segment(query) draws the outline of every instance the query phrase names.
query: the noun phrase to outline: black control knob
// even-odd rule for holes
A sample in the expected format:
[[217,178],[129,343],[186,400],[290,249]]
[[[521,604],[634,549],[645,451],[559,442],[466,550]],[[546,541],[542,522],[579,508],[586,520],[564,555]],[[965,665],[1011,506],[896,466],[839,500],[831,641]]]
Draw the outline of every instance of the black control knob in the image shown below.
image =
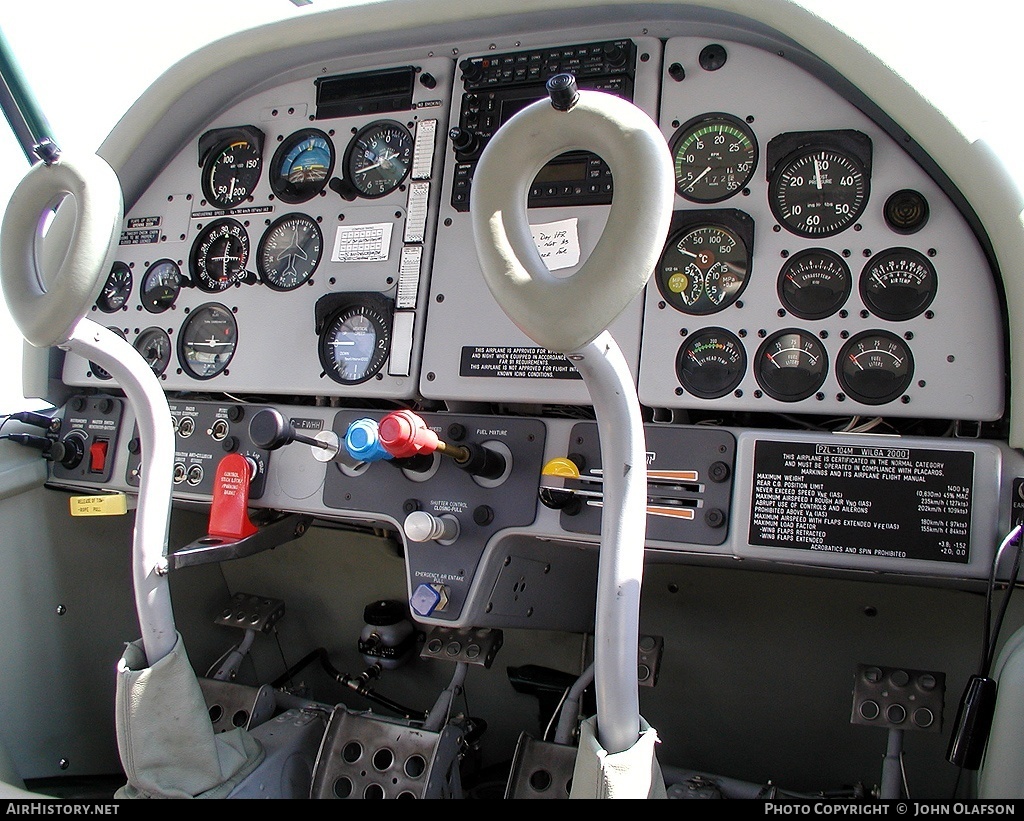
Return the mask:
[[432,89],[437,86],[437,80],[431,73],[424,73],[420,75],[419,81],[425,88]]
[[579,91],[575,77],[569,73],[561,73],[552,76],[546,81],[546,86],[553,108],[559,111],[569,111],[577,102],[579,98]]
[[604,57],[609,66],[616,67],[620,67],[625,64],[628,56],[626,49],[620,43],[606,43],[603,48]]
[[258,447],[268,450],[274,450],[293,442],[298,442],[322,449],[328,450],[332,447],[329,443],[296,432],[292,424],[277,410],[270,408],[265,408],[256,413],[251,419],[249,427],[249,436],[253,443]]
[[474,82],[480,79],[482,75],[482,66],[480,62],[475,62],[469,59],[464,59],[460,64],[460,68],[462,72],[462,78],[463,82]]
[[84,458],[85,452],[85,446],[84,441],[81,436],[75,435],[68,435],[59,443],[63,448],[63,453],[59,454],[55,451],[54,455],[58,458],[61,465],[69,470],[75,468],[81,463]]
[[450,129],[449,136],[457,153],[464,155],[471,154],[476,151],[479,146],[479,137],[471,130],[459,127]]

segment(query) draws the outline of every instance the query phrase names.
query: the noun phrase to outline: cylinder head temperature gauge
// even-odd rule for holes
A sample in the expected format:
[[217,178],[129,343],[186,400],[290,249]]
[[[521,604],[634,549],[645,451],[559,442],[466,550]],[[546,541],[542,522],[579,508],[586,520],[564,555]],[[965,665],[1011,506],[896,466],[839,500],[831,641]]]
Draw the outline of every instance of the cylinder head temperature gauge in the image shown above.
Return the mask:
[[758,384],[768,396],[783,402],[796,402],[810,397],[821,387],[828,373],[828,356],[822,344],[814,335],[799,329],[785,329],[776,332],[767,337],[756,354],[755,374]]
[[914,376],[914,363],[912,355],[904,340],[893,334],[885,331],[867,331],[853,337],[842,347],[837,364],[837,377],[841,387],[850,399],[869,405],[879,405],[895,400],[907,390]]
[[742,380],[746,369],[746,355],[741,342],[733,333],[721,328],[707,328],[691,335],[681,347],[676,358],[676,372],[680,383],[687,392],[702,399],[713,399],[722,397],[736,389]]

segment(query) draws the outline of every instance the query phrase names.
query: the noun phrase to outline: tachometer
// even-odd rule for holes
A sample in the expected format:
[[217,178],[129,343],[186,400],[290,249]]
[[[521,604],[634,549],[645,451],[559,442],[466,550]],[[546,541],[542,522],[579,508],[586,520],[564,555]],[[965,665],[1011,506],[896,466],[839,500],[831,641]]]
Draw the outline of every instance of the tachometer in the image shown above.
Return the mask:
[[764,392],[779,401],[792,402],[803,400],[814,394],[822,386],[828,371],[828,358],[822,343],[813,335],[798,329],[784,329],[771,334],[760,347],[756,355],[755,375],[758,383]]
[[837,377],[840,385],[849,398],[865,404],[878,405],[892,401],[904,393],[913,379],[914,369],[913,357],[906,343],[896,335],[883,331],[869,331],[855,335],[842,347],[837,365]]
[[380,198],[397,189],[410,173],[414,144],[413,138],[407,127],[396,121],[382,120],[370,124],[359,130],[353,137],[346,151],[344,167],[347,180],[360,196],[367,198]]
[[244,226],[236,220],[225,218],[210,223],[199,233],[192,247],[190,258],[190,271],[194,285],[207,292],[220,292],[234,284],[242,282],[245,276],[249,253],[249,238]]
[[307,201],[321,192],[327,184],[335,164],[335,154],[333,144],[329,136],[321,130],[309,128],[295,132],[283,141],[275,153],[271,164],[270,179],[271,187],[277,197],[284,202],[293,204]]
[[219,303],[207,303],[193,310],[182,325],[178,341],[178,357],[183,370],[193,378],[204,380],[212,378],[224,372],[234,355],[238,339],[237,324],[231,311]]
[[676,189],[679,195],[694,202],[709,203],[725,200],[747,185],[755,170],[758,158],[757,142],[751,129],[741,120],[729,114],[709,113],[691,119],[677,130],[671,141],[671,151],[675,173]]
[[937,293],[937,278],[935,268],[925,255],[910,248],[891,248],[877,254],[869,260],[861,274],[859,285],[861,296],[867,308],[878,317],[892,321],[902,321],[911,319],[922,313],[931,303]]
[[323,244],[321,231],[315,220],[304,214],[296,213],[282,216],[269,226],[260,241],[256,257],[257,270],[263,282],[274,290],[290,291],[307,282],[320,262]]
[[96,303],[97,307],[105,313],[112,313],[122,309],[125,305],[131,293],[133,285],[133,279],[131,269],[125,262],[115,261]]

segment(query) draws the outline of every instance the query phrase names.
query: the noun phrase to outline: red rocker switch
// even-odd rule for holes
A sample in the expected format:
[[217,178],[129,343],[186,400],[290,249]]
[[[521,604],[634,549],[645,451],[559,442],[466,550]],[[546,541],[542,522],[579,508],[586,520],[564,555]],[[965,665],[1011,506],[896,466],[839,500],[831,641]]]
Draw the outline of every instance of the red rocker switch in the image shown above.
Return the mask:
[[223,457],[218,465],[214,481],[213,498],[210,514],[208,535],[235,540],[245,538],[257,532],[257,527],[251,523],[248,513],[249,492],[252,469],[250,462],[240,454],[232,453]]

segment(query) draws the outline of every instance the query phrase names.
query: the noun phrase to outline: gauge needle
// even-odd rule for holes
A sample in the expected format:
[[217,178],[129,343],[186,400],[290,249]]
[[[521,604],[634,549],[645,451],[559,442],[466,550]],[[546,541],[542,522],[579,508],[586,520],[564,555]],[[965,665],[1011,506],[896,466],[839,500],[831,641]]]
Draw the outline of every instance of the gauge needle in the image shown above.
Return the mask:
[[707,167],[694,179],[690,183],[686,188],[690,189],[695,185],[706,175],[711,171],[711,167]]
[[815,168],[815,173],[816,185],[819,191],[822,189],[821,169],[819,162],[816,158],[814,162]]

